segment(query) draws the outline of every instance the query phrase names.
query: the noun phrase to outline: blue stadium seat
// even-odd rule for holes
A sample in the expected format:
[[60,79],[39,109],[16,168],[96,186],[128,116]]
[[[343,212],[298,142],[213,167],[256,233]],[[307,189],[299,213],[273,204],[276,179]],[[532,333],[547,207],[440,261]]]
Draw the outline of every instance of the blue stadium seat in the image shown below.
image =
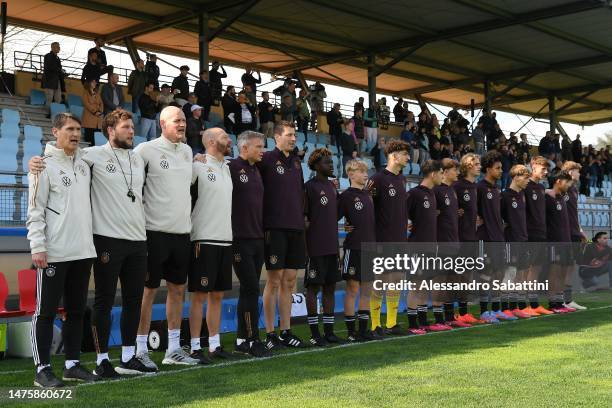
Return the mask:
[[23,158],[24,170],[28,171],[27,170],[29,160],[33,157],[42,155],[43,151],[43,148],[39,140],[25,140],[23,144],[23,151],[24,155]]
[[342,190],[348,189],[350,186],[350,182],[348,178],[339,178],[339,183],[341,191]]
[[2,122],[5,123],[10,123],[19,124],[20,122],[20,116],[19,111],[7,108],[3,108],[2,111]]
[[139,145],[141,143],[146,141],[145,137],[141,136],[134,136],[133,143],[133,147],[135,147]]
[[37,126],[29,125],[25,125],[24,128],[24,134],[25,140],[31,140],[40,142],[42,140],[43,136],[42,128],[41,128]]
[[272,138],[267,138],[266,141],[267,146],[268,150],[272,150],[275,146],[275,140]]
[[65,112],[67,112],[67,109],[65,105],[64,104],[56,103],[51,103],[50,112],[51,110],[51,118],[54,118],[57,114]]
[[107,143],[107,139],[106,138],[103,134],[102,132],[95,132],[94,135],[94,141],[96,146],[101,146]]
[[214,125],[213,127],[219,126],[223,126],[223,119],[218,113],[211,111],[209,114],[209,121],[213,123]]
[[70,105],[70,111],[73,115],[77,117],[81,120],[83,115],[84,107],[79,105]]
[[326,147],[336,155],[338,154],[338,150],[337,146],[333,145],[327,145]]
[[17,161],[17,157],[18,145],[16,140],[2,138],[0,141],[0,170],[9,171],[18,171]]
[[234,146],[237,145],[237,136],[234,134],[228,134],[228,135],[232,141],[232,143]]
[[30,91],[29,104],[32,105],[45,105],[46,103],[46,96],[45,92],[38,89],[33,89]]
[[302,170],[304,181],[306,181],[310,179],[311,171],[307,164],[305,163],[301,163]]
[[409,175],[411,174],[412,164],[413,163],[409,163],[408,165],[403,168],[402,173],[404,175]]
[[128,111],[131,112],[132,112],[132,103],[130,102],[124,102],[122,108],[123,106],[123,109]]
[[419,175],[420,173],[420,165],[415,163],[412,164],[412,169],[411,174],[414,175]]
[[140,124],[140,121],[141,117],[140,113],[133,113],[133,122],[135,126]]
[[0,135],[2,139],[11,140],[16,144],[18,137],[19,139],[20,132],[19,127],[17,123],[8,122],[2,122],[0,125]]
[[296,135],[297,141],[303,143],[305,140],[305,136],[303,132],[296,132]]
[[67,103],[69,107],[76,106],[83,106],[82,97],[74,94],[68,94],[67,97]]
[[239,152],[238,147],[237,145],[233,145],[232,148],[233,153],[233,157],[236,158],[239,156]]

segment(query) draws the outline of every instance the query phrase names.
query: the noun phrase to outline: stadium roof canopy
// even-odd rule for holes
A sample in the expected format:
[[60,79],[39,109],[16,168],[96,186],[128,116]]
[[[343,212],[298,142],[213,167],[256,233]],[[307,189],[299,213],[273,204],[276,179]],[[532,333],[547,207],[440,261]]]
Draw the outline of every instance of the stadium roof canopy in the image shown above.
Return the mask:
[[472,98],[478,107],[485,105],[484,88],[488,87],[491,106],[495,109],[538,117],[548,117],[549,106],[554,106],[558,120],[586,125],[612,121],[612,10],[607,1],[599,0],[394,0],[201,0],[107,0],[8,0],[8,23],[83,38],[102,37],[111,43],[120,43],[129,37],[139,49],[198,58],[199,21],[208,21],[209,57],[235,65],[248,65],[278,74],[300,70],[306,78],[361,89],[368,87],[368,69],[377,74],[376,85],[379,92],[410,97],[417,95],[432,102],[468,107]]

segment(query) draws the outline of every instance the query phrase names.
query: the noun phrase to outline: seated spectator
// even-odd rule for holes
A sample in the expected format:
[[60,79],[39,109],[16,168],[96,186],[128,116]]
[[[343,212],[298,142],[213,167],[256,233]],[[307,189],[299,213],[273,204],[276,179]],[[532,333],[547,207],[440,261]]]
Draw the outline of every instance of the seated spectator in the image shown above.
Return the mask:
[[598,284],[598,278],[604,275],[608,275],[609,282],[607,287],[612,289],[612,250],[608,243],[609,236],[607,232],[597,232],[594,236],[592,242],[585,246],[582,258],[579,262],[579,275],[582,280],[582,285],[585,289],[590,290],[597,288]]
[[192,114],[191,107],[196,104],[197,104],[197,97],[195,93],[192,92],[188,94],[188,98],[187,103],[185,103],[182,107],[182,109],[185,115],[185,118],[188,119],[190,118]]
[[190,68],[186,65],[184,65],[179,68],[181,73],[176,77],[174,79],[172,83],[172,89],[175,97],[175,101],[182,107],[188,102],[189,92],[189,83],[187,77]]
[[95,51],[90,50],[88,56],[88,60],[82,71],[81,81],[84,85],[95,79],[97,85],[99,83],[102,72],[99,65],[97,61],[98,53]]
[[123,108],[124,101],[124,97],[122,87],[118,83],[119,79],[119,75],[115,73],[110,74],[110,82],[102,86],[101,92],[101,96],[104,106],[104,113],[106,114],[118,108]]
[[146,75],[144,71],[144,61],[140,58],[136,63],[136,69],[131,72],[128,81],[128,93],[132,98],[132,112],[138,112],[139,106],[139,100],[144,91],[146,83]]
[[171,92],[171,88],[169,85],[165,84],[161,86],[161,92],[158,97],[158,101],[160,105],[160,111],[174,102],[174,96]]
[[256,126],[256,120],[255,107],[250,104],[246,95],[243,91],[238,94],[238,101],[236,105],[234,105],[235,109],[233,113],[233,117],[234,127],[235,134],[239,134],[246,130],[255,130]]
[[156,91],[160,91],[159,85],[159,81],[158,79],[160,75],[160,71],[159,67],[156,63],[158,57],[154,54],[147,54],[147,61],[144,69],[146,76],[146,81],[153,83]]
[[192,115],[187,121],[186,134],[187,144],[192,148],[194,156],[198,153],[202,153],[204,148],[202,141],[202,132],[206,129],[205,122],[203,119],[203,108],[197,104],[191,105],[191,111]]
[[234,112],[238,109],[237,105],[236,96],[234,86],[229,85],[222,99],[222,103],[224,119],[224,125],[225,129],[228,134],[232,134],[234,129],[234,121],[229,119],[229,115]]
[[155,95],[154,85],[153,81],[146,84],[144,93],[139,100],[139,106],[141,114],[141,136],[145,137],[148,141],[157,137],[157,113],[160,111],[158,99]]
[[84,91],[82,96],[83,104],[82,126],[84,130],[84,141],[88,143],[92,146],[95,145],[94,133],[102,129],[103,112],[104,108],[102,100],[98,91],[98,85],[96,79],[92,79],[85,83]]
[[107,64],[107,60],[105,52],[102,48],[105,44],[104,39],[98,37],[94,39],[95,47],[91,48],[88,52],[88,54],[94,51],[97,55],[97,63],[100,69],[101,75],[109,74],[109,79],[113,72],[113,66]]

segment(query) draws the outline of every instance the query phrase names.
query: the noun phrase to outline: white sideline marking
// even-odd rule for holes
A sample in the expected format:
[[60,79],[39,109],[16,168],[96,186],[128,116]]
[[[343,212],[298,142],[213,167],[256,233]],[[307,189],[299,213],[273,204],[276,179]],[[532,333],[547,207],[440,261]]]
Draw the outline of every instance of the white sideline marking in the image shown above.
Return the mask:
[[[290,353],[278,354],[269,357],[257,358],[248,358],[209,365],[198,365],[176,370],[166,371],[161,371],[156,373],[132,376],[133,377],[121,377],[120,379],[90,383],[84,383],[76,385],[76,387],[83,387],[134,380],[147,379],[154,377],[169,375],[201,369],[209,369],[221,367],[231,366],[239,364],[246,364],[305,354],[324,352],[334,350],[340,348],[345,348],[399,340],[411,337],[422,337],[423,335],[417,336],[403,336],[387,337],[382,340],[358,343],[347,343],[336,346],[324,348],[312,348]],[[451,331],[433,332],[429,332],[424,336],[440,334],[444,334],[477,328],[494,327],[499,327],[505,324],[485,324],[483,325],[475,325],[471,327],[461,328],[455,328]],[[514,321],[508,321],[503,323],[515,324],[519,322],[537,321],[541,318],[546,318],[554,316],[562,316],[567,314],[553,314],[540,316],[534,319],[521,319]],[[575,312],[573,313],[584,313],[591,311],[612,308],[612,305],[608,305]]]

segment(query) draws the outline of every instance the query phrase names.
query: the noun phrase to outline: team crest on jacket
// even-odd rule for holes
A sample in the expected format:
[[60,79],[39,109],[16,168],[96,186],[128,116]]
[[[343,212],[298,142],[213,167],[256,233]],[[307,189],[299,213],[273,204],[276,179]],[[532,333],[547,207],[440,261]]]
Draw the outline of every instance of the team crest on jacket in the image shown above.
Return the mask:
[[426,200],[423,204],[426,209],[430,208],[430,202]]
[[568,194],[565,194],[564,197],[564,199],[566,202],[569,201],[569,197],[570,198]]
[[444,201],[446,206],[449,206],[450,204],[450,200],[448,196],[445,197],[445,201]]
[[363,202],[359,201],[356,201],[354,205],[354,207],[357,211],[361,211],[363,208]]
[[46,268],[45,273],[48,277],[52,277],[55,276],[56,272],[55,266],[50,265]]
[[532,200],[534,200],[534,201],[538,199],[537,193],[534,192],[532,195]]
[[204,287],[208,286],[208,278],[206,277],[201,277],[201,282],[200,282],[202,287]]
[[216,181],[216,177],[214,173],[209,173],[207,176],[208,180],[212,182]]
[[356,272],[354,267],[352,266],[348,268],[348,273],[350,276],[354,276]]
[[464,201],[469,202],[471,198],[468,192],[465,192],[465,194],[463,196]]
[[245,174],[241,174],[239,178],[242,183],[247,183],[248,181],[248,176]]
[[389,187],[388,193],[390,197],[394,197],[396,195],[396,191],[393,184],[390,184]]
[[277,165],[276,168],[276,170],[278,174],[283,175],[285,171],[283,166],[281,165]]
[[308,273],[309,278],[313,279],[316,278],[317,274],[317,271],[314,269],[310,269]]
[[65,176],[63,176],[62,179],[62,183],[65,187],[69,187],[71,184],[71,179],[69,177]]
[[77,170],[79,171],[82,176],[86,176],[87,172],[86,174],[86,170],[85,168],[82,164],[78,164],[77,166]]
[[512,204],[512,208],[516,209],[518,207],[518,203],[517,202],[513,200],[511,206]]
[[488,200],[489,199],[492,199],[493,197],[493,196],[492,192],[489,191],[486,196]]
[[100,256],[100,261],[105,264],[109,262],[110,260],[110,253],[106,251],[104,253],[103,251],[101,255]]
[[560,211],[562,210],[562,205],[558,202],[557,201],[556,208],[559,212]]
[[113,159],[109,159],[109,160],[106,166],[106,171],[109,173],[115,173],[116,171],[116,167],[112,160]]
[[323,195],[322,197],[321,195],[320,201],[323,206],[326,206],[327,205],[329,201],[327,197],[328,196]]
[[278,257],[275,255],[271,255],[269,259],[271,265],[275,265],[278,261]]

